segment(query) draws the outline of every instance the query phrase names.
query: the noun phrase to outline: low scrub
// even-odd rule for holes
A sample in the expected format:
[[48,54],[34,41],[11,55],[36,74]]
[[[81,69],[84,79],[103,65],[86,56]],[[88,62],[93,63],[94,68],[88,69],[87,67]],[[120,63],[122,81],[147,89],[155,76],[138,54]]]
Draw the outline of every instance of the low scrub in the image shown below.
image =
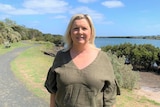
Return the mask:
[[131,89],[131,90],[135,88],[137,85],[137,83],[139,79],[139,74],[136,70],[136,72],[132,70],[132,65],[126,65],[125,62],[125,57],[119,57],[119,58],[114,54],[111,53],[111,51],[108,51],[107,53],[110,58],[110,59],[112,63],[115,74],[118,82],[120,86],[121,87],[127,89]]

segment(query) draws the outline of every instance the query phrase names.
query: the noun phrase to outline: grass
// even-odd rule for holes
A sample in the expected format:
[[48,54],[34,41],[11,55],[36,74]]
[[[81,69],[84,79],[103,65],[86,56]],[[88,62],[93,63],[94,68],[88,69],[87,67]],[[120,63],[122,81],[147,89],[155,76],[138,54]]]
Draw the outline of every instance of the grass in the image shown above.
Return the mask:
[[5,48],[5,45],[1,44],[0,47],[0,55],[1,55],[13,50],[14,49],[19,47],[30,46],[27,44],[25,44],[21,42],[17,42],[15,43],[11,43],[11,47],[9,48]]
[[119,107],[160,107],[160,103],[157,102],[153,100],[151,100],[143,96],[141,96],[137,94],[133,91],[125,89],[121,89],[122,95],[117,97],[117,101],[116,106]]
[[48,70],[51,65],[53,61],[53,57],[45,55],[41,52],[44,48],[41,44],[40,46],[32,47],[25,51],[16,58],[11,64],[12,69],[14,73],[26,86],[26,87],[36,95],[39,97],[43,98],[47,101],[49,101],[49,94],[44,87],[44,83],[48,72]]
[[[11,63],[12,69],[13,70],[15,75],[26,85],[26,87],[36,95],[39,97],[43,98],[45,101],[49,102],[49,94],[44,87],[44,82],[46,78],[49,67],[51,66],[53,61],[53,57],[47,56],[45,55],[40,51],[46,49],[46,46],[51,46],[47,44],[48,45],[42,45],[37,47],[33,47],[25,51],[21,54]],[[123,89],[121,89],[121,96],[117,96],[117,100],[116,107],[160,107],[160,103],[158,103],[145,97],[137,95],[134,91]]]

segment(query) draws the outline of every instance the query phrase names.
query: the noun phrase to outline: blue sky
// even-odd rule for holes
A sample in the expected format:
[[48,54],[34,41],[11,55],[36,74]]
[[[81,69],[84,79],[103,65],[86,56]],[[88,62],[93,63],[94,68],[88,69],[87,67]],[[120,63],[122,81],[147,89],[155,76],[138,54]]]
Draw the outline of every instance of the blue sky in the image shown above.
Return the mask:
[[6,18],[8,18],[14,21],[19,25],[23,25],[29,28],[32,28],[37,29],[44,33],[59,34],[63,35],[65,31],[70,18],[73,14],[80,13],[88,14],[92,17],[96,30],[96,35],[99,36],[135,36],[156,35],[160,35],[160,0],[0,0],[0,20],[2,21]]

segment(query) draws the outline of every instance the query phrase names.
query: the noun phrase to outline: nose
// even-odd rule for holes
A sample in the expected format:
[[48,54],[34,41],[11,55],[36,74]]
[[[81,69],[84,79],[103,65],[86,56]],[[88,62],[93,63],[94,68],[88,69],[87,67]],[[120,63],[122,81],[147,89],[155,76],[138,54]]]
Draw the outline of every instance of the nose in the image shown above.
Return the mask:
[[79,28],[78,31],[79,34],[82,34],[83,32],[82,28]]

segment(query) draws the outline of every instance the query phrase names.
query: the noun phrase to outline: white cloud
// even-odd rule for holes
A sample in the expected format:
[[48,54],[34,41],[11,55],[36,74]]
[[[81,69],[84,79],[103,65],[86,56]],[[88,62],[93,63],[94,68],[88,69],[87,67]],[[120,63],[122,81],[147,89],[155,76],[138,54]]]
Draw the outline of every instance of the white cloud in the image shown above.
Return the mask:
[[27,15],[36,14],[40,14],[36,11],[31,9],[18,9],[14,10],[6,12],[6,13],[14,15]]
[[94,22],[104,24],[113,24],[113,22],[111,21],[105,21],[105,16],[103,14],[99,13],[96,11],[84,6],[80,6],[82,7],[76,7],[78,8],[71,9],[70,14],[78,14],[79,13],[86,14],[90,15]]
[[114,8],[123,7],[124,5],[121,1],[117,0],[107,0],[109,1],[102,2],[102,5],[106,6],[108,8]]
[[75,14],[79,13],[88,14],[95,19],[99,19],[100,20],[104,18],[103,14],[102,14],[90,9],[90,8],[83,6],[79,7],[78,7],[70,10],[71,15],[72,14]]
[[6,12],[8,11],[17,10],[15,8],[10,5],[6,4],[4,4],[0,3],[0,8],[1,6],[0,11]]
[[23,5],[25,8],[34,10],[38,12],[39,13],[62,13],[66,11],[68,11],[66,10],[70,7],[68,7],[68,3],[64,1],[60,0],[45,0],[41,1],[37,0],[26,0],[23,4]]
[[84,3],[88,3],[98,1],[96,0],[77,0],[80,2]]
[[0,12],[7,13],[5,14],[21,15],[39,14],[52,13],[62,13],[66,12],[69,8],[68,3],[64,1],[60,0],[45,0],[41,1],[37,0],[25,0],[23,4],[22,3],[23,8],[16,8],[8,4],[0,4]]
[[58,15],[53,18],[57,19],[64,19],[68,18],[64,15]]

